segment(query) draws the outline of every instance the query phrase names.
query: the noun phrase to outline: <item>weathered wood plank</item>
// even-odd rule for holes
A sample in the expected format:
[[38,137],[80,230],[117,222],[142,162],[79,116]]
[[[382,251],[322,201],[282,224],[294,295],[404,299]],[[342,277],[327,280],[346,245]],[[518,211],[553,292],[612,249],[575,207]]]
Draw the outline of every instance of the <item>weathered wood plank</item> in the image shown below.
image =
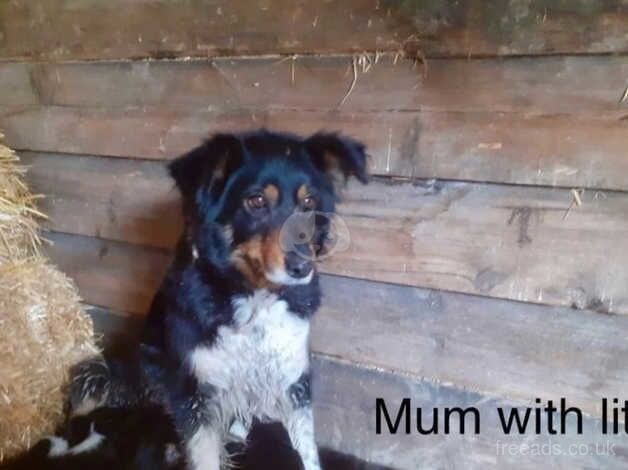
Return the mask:
[[[626,319],[502,302],[329,277],[325,277],[322,284],[327,298],[313,329],[314,402],[317,440],[319,444],[397,468],[439,468],[445,464],[450,468],[625,468],[626,442],[624,436],[602,435],[599,405],[603,396],[622,398],[627,376],[620,357],[626,353],[622,332],[626,331]],[[441,414],[446,407],[477,407],[480,417],[480,434],[474,436],[470,420],[465,435],[459,435],[459,420],[452,421],[452,433],[445,435],[441,426],[439,435],[389,434],[384,423],[384,434],[375,433],[375,399],[383,397],[392,415],[402,398],[412,399],[413,406],[423,408],[424,426],[428,426],[435,406]],[[535,398],[558,400],[564,396],[569,406],[582,406],[583,387],[589,404],[580,409],[593,413],[593,417],[583,417],[583,434],[577,436],[574,419],[567,419],[567,435],[548,435],[546,418],[542,422],[545,430],[538,436],[529,431],[523,436],[503,435],[496,408],[502,407],[507,414],[511,408],[533,404]],[[125,335],[129,329],[136,329],[136,320],[125,325],[122,318],[97,308],[98,323],[110,336]],[[397,369],[408,366],[408,357],[413,367],[416,357],[439,375],[438,383],[420,367],[413,370],[421,379],[384,370],[381,360]],[[469,378],[482,382],[488,377],[491,383],[499,382],[499,388],[488,395],[467,389]],[[513,387],[525,398],[514,401],[495,393]],[[559,448],[543,454],[529,451],[530,447],[551,444]],[[510,444],[529,448],[527,454],[506,450]],[[463,383],[450,383],[451,376],[462,373]],[[586,446],[587,452],[569,452],[570,446]],[[347,292],[365,292],[366,297],[347,296]],[[622,387],[607,386],[614,380],[624,381]],[[357,359],[370,367],[364,369],[351,361]],[[596,345],[600,342],[610,346],[602,352]],[[519,383],[533,388],[525,392],[518,388]],[[373,354],[381,359],[372,365]],[[610,454],[607,443],[613,446]]]
[[[0,123],[14,147],[34,150],[102,154],[127,157],[168,158],[193,146],[211,130],[252,128],[260,125],[306,133],[323,128],[341,128],[367,142],[373,155],[372,172],[400,176],[627,189],[625,149],[628,144],[628,108],[617,103],[628,75],[628,62],[620,58],[555,58],[495,60],[434,60],[427,70],[416,69],[402,61],[392,66],[390,56],[360,75],[357,84],[340,110],[335,109],[349,88],[352,77],[347,57],[318,59],[304,57],[293,62],[258,59],[172,62],[53,64],[2,64],[0,72],[7,71],[7,80],[33,89],[14,92],[10,85],[0,98],[7,105],[0,114]],[[50,107],[31,107],[34,99]],[[292,83],[292,65],[298,78]]]
[[143,0],[130,2],[123,0],[74,2],[70,0],[4,1],[0,6],[0,57],[61,60],[78,59],[153,57],[173,56],[180,57],[231,54],[289,53],[379,50],[420,50],[427,55],[468,55],[623,52],[628,50],[625,25],[628,17],[628,7],[623,0],[531,1],[523,7],[515,0],[501,0],[488,4],[481,0],[464,0],[456,3],[430,2],[384,2],[376,0],[354,0],[350,2],[303,1],[293,2],[286,0],[253,4],[245,0],[206,2],[194,0],[174,3]]
[[[567,435],[548,435],[544,417],[542,423],[545,430],[539,435],[529,432],[522,435],[503,435],[496,409],[502,407],[507,416],[512,407],[522,408],[523,404],[459,389],[448,385],[416,380],[380,371],[366,369],[316,356],[314,362],[314,404],[315,422],[319,444],[349,452],[359,457],[400,469],[414,470],[425,468],[438,468],[480,470],[489,469],[587,468],[622,469],[627,465],[626,453],[628,449],[625,436],[602,435],[600,420],[588,418],[583,419],[583,435],[577,435],[572,422],[568,422]],[[444,434],[442,424],[438,435],[419,435],[416,431],[408,435],[402,432],[392,435],[385,433],[379,436],[375,432],[375,399],[382,398],[392,407],[405,397],[411,398],[413,407],[422,407],[425,427],[429,426],[434,408],[438,408],[441,421],[445,407],[476,407],[480,413],[481,429],[479,434],[458,434],[459,422],[454,419],[451,434]],[[605,449],[608,444],[612,445],[612,453]],[[514,445],[514,452],[503,446]],[[564,396],[560,394],[544,400]],[[472,422],[467,417],[467,427]]]
[[39,108],[30,107],[19,109],[0,109],[0,125],[4,130],[8,142],[13,148],[21,149],[76,153],[86,153],[127,157],[141,157],[153,159],[169,158],[196,145],[210,133],[220,130],[239,130],[263,125],[266,121],[266,113],[257,113],[250,111],[227,113],[208,111],[183,112],[164,109],[83,109],[60,107],[49,107]]
[[51,219],[42,222],[45,228],[64,228],[75,233],[168,249],[173,247],[180,233],[181,223],[179,196],[174,184],[169,178],[165,164],[149,161],[24,153],[21,157],[23,163],[29,166],[28,180],[33,190],[46,196],[40,201],[40,206]]
[[[350,94],[344,98],[354,79],[351,56],[308,56],[287,60],[257,58],[169,61],[56,63],[40,64],[8,63],[0,64],[0,75],[21,77],[24,88],[32,85],[31,94],[38,96],[40,104],[91,108],[142,107],[183,108],[201,110],[292,108],[314,110],[339,108],[353,111],[408,110],[525,112],[539,114],[575,113],[599,116],[622,116],[618,101],[625,88],[628,75],[628,61],[622,57],[553,57],[459,60],[431,60],[423,65],[389,55],[370,57],[373,64],[357,66],[354,86]],[[18,102],[14,89],[0,89],[0,106]],[[28,97],[23,104],[32,104],[32,98]],[[622,111],[628,114],[628,104]]]
[[62,271],[74,278],[81,294],[86,302],[120,312],[143,313],[147,311],[153,296],[165,274],[171,256],[161,250],[148,250],[129,245],[91,238],[62,235],[49,232],[44,235],[52,244],[46,247],[46,252]]
[[624,355],[628,352],[625,339],[628,332],[628,317],[601,315],[590,312],[507,301],[324,275],[322,282],[325,298],[320,316],[316,318],[312,341],[313,350],[337,358],[461,387],[466,390],[525,401],[533,401],[535,397],[566,397],[591,415],[601,415],[601,397],[623,397],[628,383],[628,366],[622,365]]
[[573,195],[567,190],[510,186],[436,182],[422,186],[407,184],[373,184],[363,188],[354,185],[340,211],[351,231],[352,245],[348,251],[337,253],[324,264],[328,272],[362,278],[486,295],[524,301],[590,308],[605,312],[628,313],[628,298],[625,293],[628,275],[625,268],[628,254],[628,198],[625,193],[585,192],[582,207],[566,212],[573,203]]
[[17,149],[163,159],[173,157],[195,146],[210,132],[249,129],[264,126],[271,129],[291,131],[306,135],[321,129],[340,130],[366,142],[372,156],[371,169],[374,174],[427,178],[457,179],[613,189],[628,189],[628,183],[624,177],[628,169],[625,149],[628,144],[628,120],[569,115],[540,116],[523,113],[463,112],[354,112],[278,110],[221,112],[203,111],[186,112],[164,109],[107,109],[47,107],[20,109],[0,109],[0,128],[4,129],[9,144]]
[[37,88],[32,81],[34,77],[31,64],[13,63],[0,63],[0,101],[1,105],[11,106],[32,105],[40,104],[40,100],[37,94]]
[[[339,210],[351,233],[351,249],[338,253],[323,263],[326,272],[368,279],[471,293],[509,299],[569,306],[628,314],[628,296],[625,290],[628,281],[628,194],[587,190],[581,197],[584,205],[568,210],[574,198],[570,190],[448,182],[438,182],[424,185],[376,180],[367,186],[351,185]],[[167,249],[173,246],[180,228],[177,194],[160,164],[127,160],[51,155],[29,155],[24,161],[32,165],[29,178],[35,191],[47,194],[42,207],[51,217],[48,227],[57,231],[106,238]]]

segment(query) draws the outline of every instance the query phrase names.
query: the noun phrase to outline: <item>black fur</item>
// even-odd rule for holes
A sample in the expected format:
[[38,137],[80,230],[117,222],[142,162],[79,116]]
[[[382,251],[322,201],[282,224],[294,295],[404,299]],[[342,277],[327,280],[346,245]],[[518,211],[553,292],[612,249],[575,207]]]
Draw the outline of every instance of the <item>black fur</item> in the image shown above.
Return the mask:
[[297,382],[290,387],[289,391],[290,397],[292,401],[294,407],[297,408],[311,405],[311,389],[310,374],[308,373],[304,373]]
[[184,470],[185,464],[178,437],[170,419],[159,406],[116,408],[101,408],[87,415],[73,418],[58,434],[67,441],[69,447],[75,446],[85,440],[93,429],[104,437],[102,443],[88,452],[61,455],[56,457],[48,456],[52,445],[50,439],[44,439],[27,452],[0,465],[0,470],[179,470]]
[[[233,297],[250,294],[257,288],[255,279],[233,262],[234,249],[257,237],[263,237],[276,230],[296,211],[303,210],[293,194],[304,184],[315,200],[314,210],[333,214],[338,197],[337,172],[346,179],[352,175],[365,183],[367,179],[366,156],[363,145],[351,139],[334,134],[319,133],[306,140],[291,134],[262,131],[241,134],[219,134],[169,165],[170,172],[182,195],[185,230],[177,246],[173,262],[152,303],[142,338],[131,360],[109,365],[109,387],[108,404],[124,402],[157,402],[167,409],[184,441],[194,433],[200,423],[212,421],[211,410],[203,405],[213,397],[212,386],[198,384],[186,367],[189,353],[199,345],[211,347],[221,326],[233,324],[234,319]],[[312,281],[304,285],[270,285],[270,289],[287,302],[290,310],[303,318],[310,318],[319,307],[321,295],[317,276],[315,272]],[[269,183],[279,190],[281,198],[272,209],[261,215],[247,208],[243,201]],[[326,243],[327,220],[318,220],[311,250],[319,250]],[[80,381],[75,386],[75,396],[84,395]]]
[[[181,446],[170,419],[162,410],[156,407],[134,408],[102,408],[88,415],[72,419],[60,433],[73,446],[87,438],[92,422],[98,432],[106,436],[104,443],[92,452],[71,456],[49,457],[51,443],[49,439],[43,439],[27,452],[0,464],[0,470],[184,470],[185,466]],[[289,436],[281,424],[276,422],[263,423],[256,420],[247,439],[247,445],[232,443],[227,447],[232,459],[233,468],[239,470],[302,470],[303,466],[298,455],[291,446]],[[322,467],[326,470],[392,470],[360,461],[352,457],[322,448],[321,453]]]

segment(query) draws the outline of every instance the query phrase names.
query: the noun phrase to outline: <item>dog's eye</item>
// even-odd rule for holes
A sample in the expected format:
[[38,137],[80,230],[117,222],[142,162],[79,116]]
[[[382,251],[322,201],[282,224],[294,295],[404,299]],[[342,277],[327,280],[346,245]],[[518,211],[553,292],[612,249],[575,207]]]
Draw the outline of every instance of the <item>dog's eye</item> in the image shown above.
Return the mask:
[[254,195],[250,196],[245,199],[245,204],[248,209],[252,211],[258,211],[267,207],[266,200],[263,195],[259,194]]
[[314,198],[312,196],[308,195],[301,201],[302,208],[306,210],[311,210],[315,208],[316,202]]

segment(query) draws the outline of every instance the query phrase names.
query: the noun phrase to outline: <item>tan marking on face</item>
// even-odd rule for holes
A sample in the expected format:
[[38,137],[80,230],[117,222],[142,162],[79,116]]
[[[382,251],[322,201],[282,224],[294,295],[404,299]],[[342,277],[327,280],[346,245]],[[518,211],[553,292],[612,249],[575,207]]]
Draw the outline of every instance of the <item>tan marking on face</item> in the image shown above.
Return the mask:
[[231,255],[231,260],[234,266],[247,280],[254,288],[265,288],[270,289],[278,287],[266,279],[265,273],[277,270],[285,270],[284,254],[280,244],[279,231],[275,231],[265,237],[256,236],[236,246]]
[[273,184],[269,184],[264,187],[263,192],[265,198],[267,202],[270,206],[275,206],[279,199],[279,189]]
[[284,254],[280,242],[280,231],[271,232],[264,240],[262,249],[263,253],[264,265],[266,272],[271,272],[277,270],[285,270]]
[[254,287],[259,288],[265,287],[265,277],[262,262],[263,262],[262,253],[262,242],[261,237],[254,237],[236,246],[231,255],[232,262],[235,267]]
[[304,184],[303,184],[298,188],[297,193],[297,198],[299,202],[303,202],[303,201],[309,194],[308,187]]

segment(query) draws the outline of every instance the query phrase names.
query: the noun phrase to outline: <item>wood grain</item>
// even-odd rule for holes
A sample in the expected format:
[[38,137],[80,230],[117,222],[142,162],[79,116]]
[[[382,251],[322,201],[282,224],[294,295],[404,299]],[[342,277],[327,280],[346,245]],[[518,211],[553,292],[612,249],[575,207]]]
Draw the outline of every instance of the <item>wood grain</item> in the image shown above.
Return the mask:
[[11,106],[36,105],[40,103],[40,99],[36,94],[37,87],[32,81],[34,76],[32,68],[29,64],[13,63],[0,63],[0,102],[2,105]]
[[164,109],[82,109],[62,107],[0,110],[0,123],[12,148],[38,151],[168,159],[190,149],[213,131],[239,131],[263,126],[271,129],[292,131],[304,135],[323,129],[338,130],[366,142],[371,156],[371,170],[375,174],[409,177],[455,179],[610,189],[628,189],[626,174],[628,167],[625,151],[628,139],[628,120],[566,115],[531,115],[513,112],[375,112],[341,113],[333,111],[308,111],[286,110],[217,112],[213,111],[184,112]]
[[[356,366],[317,356],[314,360],[314,410],[316,431],[319,444],[351,453],[359,457],[399,469],[438,468],[480,470],[488,469],[589,468],[600,468],[618,470],[625,468],[627,447],[624,436],[601,435],[601,424],[599,420],[585,417],[583,421],[583,435],[576,434],[572,421],[568,420],[566,435],[549,435],[546,429],[539,435],[528,432],[523,435],[503,435],[496,409],[502,407],[507,416],[512,407],[521,408],[523,404],[498,397],[487,396],[446,384],[441,384]],[[438,408],[441,420],[445,407],[477,407],[481,418],[481,434],[459,434],[456,421],[451,434],[444,434],[441,427],[440,434],[423,436],[417,433],[375,434],[375,398],[383,398],[392,410],[405,397],[411,398],[413,407],[422,407],[425,427],[431,421],[433,408]],[[612,456],[601,451],[595,452],[596,444],[601,450],[608,441],[616,452]],[[541,445],[546,449],[552,444],[556,446],[551,455],[541,454]],[[580,446],[591,450],[582,455],[572,452]],[[501,446],[514,444],[515,453],[511,454]],[[543,417],[542,426],[547,426]]]
[[[588,308],[605,312],[628,313],[628,297],[625,291],[628,280],[625,266],[628,261],[628,196],[623,193],[587,191],[582,195],[583,206],[569,208],[573,203],[573,195],[569,190],[450,182],[431,182],[419,184],[377,180],[367,186],[351,185],[339,210],[350,231],[351,245],[348,251],[337,253],[322,264],[323,271],[353,277],[449,290],[524,301]],[[151,163],[89,157],[35,156],[24,161],[33,164],[30,177],[34,190],[49,195],[43,207],[51,217],[48,227],[57,231],[99,237],[168,249],[172,247],[180,228],[176,193],[162,166],[151,167]]]
[[0,123],[13,147],[20,149],[163,159],[182,153],[213,131],[266,127],[308,134],[322,128],[340,129],[368,143],[373,173],[399,176],[618,189],[628,189],[624,175],[628,170],[625,149],[628,144],[628,103],[617,104],[628,77],[628,63],[620,57],[523,58],[503,60],[432,60],[427,68],[384,57],[365,72],[360,71],[352,92],[338,108],[353,80],[350,57],[316,58],[309,57],[286,61],[251,59],[178,62],[174,61],[52,64],[0,63],[0,73],[8,85],[0,93]]
[[628,8],[623,0],[531,1],[523,7],[515,0],[501,0],[488,4],[480,0],[465,0],[452,4],[445,2],[383,2],[375,0],[354,0],[350,2],[306,1],[286,1],[264,2],[253,5],[245,0],[218,1],[209,3],[195,0],[174,3],[166,2],[113,0],[105,3],[92,0],[78,3],[71,0],[4,1],[0,6],[0,57],[9,58],[48,60],[210,56],[225,54],[301,53],[306,52],[326,53],[339,51],[400,50],[432,56],[453,55],[462,56],[485,55],[625,52],[628,48],[625,25],[628,15]]
[[333,273],[362,278],[486,295],[523,301],[592,308],[604,312],[628,313],[628,299],[624,293],[628,275],[624,268],[628,251],[628,197],[622,193],[585,192],[582,206],[566,213],[574,197],[568,190],[510,186],[436,182],[424,185],[379,183],[363,187],[353,186],[340,212],[350,229],[352,244],[348,251],[338,253],[325,263],[325,269]]
[[[372,63],[357,65],[354,88],[345,98],[354,78],[351,55],[287,58],[217,58],[209,60],[46,63],[0,63],[0,76],[14,84],[0,90],[0,105],[33,104],[33,95],[39,104],[69,107],[104,108],[158,107],[194,110],[285,109],[364,111],[396,110],[401,111],[431,110],[436,111],[501,111],[548,115],[563,113],[620,117],[628,112],[628,107],[617,106],[626,85],[628,62],[622,57],[547,57],[496,59],[436,59],[418,63],[389,55],[369,56]],[[24,87],[23,98],[14,92],[17,85]]]
[[628,348],[625,338],[628,328],[628,318],[500,300],[325,275],[322,282],[325,298],[320,316],[316,317],[312,340],[313,351],[343,360],[447,384],[478,393],[532,402],[537,397],[565,397],[591,415],[600,417],[601,397],[622,397],[628,383],[628,366],[621,365]]
[[153,296],[165,274],[170,260],[170,255],[162,250],[141,249],[135,246],[90,238],[57,234],[51,232],[43,234],[45,238],[52,242],[46,249],[48,256],[59,266],[61,270],[72,277],[76,282],[82,297],[87,303],[106,307],[117,312],[146,313]]
[[28,180],[35,192],[45,195],[39,205],[51,219],[43,222],[44,227],[62,230],[63,226],[69,232],[168,249],[173,247],[180,233],[181,223],[179,196],[173,181],[168,177],[166,166],[160,162],[89,157],[33,154],[25,153],[21,156],[23,163],[29,166]]

